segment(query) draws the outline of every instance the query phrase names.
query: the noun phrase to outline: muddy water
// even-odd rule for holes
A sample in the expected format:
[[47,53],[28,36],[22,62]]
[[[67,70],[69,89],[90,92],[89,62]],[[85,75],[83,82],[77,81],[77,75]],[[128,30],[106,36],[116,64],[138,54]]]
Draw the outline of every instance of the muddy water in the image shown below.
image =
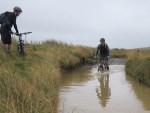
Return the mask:
[[110,65],[110,71],[102,74],[97,72],[97,67],[96,65],[92,67],[84,67],[76,70],[72,72],[66,73],[62,76],[62,85],[60,89],[60,97],[59,95],[60,100],[59,104],[58,113],[150,113],[150,88],[140,84],[131,78],[130,77],[126,77],[125,72],[125,66],[123,65],[113,64],[115,65]]

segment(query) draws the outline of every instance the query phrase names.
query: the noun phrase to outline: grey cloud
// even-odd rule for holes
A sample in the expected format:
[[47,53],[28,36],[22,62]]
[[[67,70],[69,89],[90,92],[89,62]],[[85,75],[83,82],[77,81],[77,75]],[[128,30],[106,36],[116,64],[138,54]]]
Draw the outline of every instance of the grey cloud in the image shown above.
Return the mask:
[[150,0],[16,0],[12,1],[0,0],[1,3],[0,6],[1,7],[0,12],[7,10],[11,10],[13,6],[18,5],[24,9],[23,14],[19,17],[17,21],[19,27],[21,31],[34,31],[30,39],[37,40],[44,40],[53,38],[70,43],[77,44],[82,44],[92,46],[97,46],[100,37],[105,37],[109,44],[112,48],[116,47],[123,48],[130,48],[139,47],[150,46],[150,31],[149,33],[150,25]]

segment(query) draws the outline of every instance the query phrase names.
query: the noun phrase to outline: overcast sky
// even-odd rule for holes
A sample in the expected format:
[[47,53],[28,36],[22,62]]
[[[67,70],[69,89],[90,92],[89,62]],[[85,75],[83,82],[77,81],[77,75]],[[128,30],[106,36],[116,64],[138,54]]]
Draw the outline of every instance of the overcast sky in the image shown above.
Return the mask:
[[12,11],[13,6],[19,6],[23,9],[23,13],[19,16],[17,20],[18,26],[20,32],[28,31],[32,31],[33,33],[32,35],[28,36],[28,40],[40,41],[52,39],[63,41],[68,43],[86,45],[95,47],[99,43],[99,39],[102,37],[106,38],[107,43],[109,44],[110,48],[128,48],[145,47],[150,46],[150,0],[0,0],[0,13],[7,11]]

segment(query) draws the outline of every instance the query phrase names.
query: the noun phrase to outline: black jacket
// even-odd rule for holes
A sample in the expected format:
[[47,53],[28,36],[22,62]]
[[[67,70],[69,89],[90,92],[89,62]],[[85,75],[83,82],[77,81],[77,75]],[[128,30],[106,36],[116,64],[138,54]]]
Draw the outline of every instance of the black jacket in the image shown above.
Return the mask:
[[16,33],[19,33],[18,30],[16,22],[16,15],[12,12],[8,12],[8,11],[4,13],[6,15],[5,20],[1,25],[1,27],[8,28],[6,29],[11,30],[11,29],[13,25],[16,31]]
[[96,56],[99,55],[99,56],[103,56],[104,57],[109,56],[109,48],[107,44],[106,43],[104,44],[105,45],[99,44],[96,51]]

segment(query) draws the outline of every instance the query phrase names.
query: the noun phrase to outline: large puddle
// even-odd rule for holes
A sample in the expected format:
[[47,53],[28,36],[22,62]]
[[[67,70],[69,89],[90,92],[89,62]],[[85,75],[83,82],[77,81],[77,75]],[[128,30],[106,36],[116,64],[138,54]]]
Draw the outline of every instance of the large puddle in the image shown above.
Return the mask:
[[116,64],[118,65],[110,65],[110,69],[109,73],[107,73],[101,74],[97,72],[97,66],[89,67],[84,67],[63,75],[62,78],[62,85],[60,89],[59,100],[59,104],[58,113],[150,113],[150,88],[140,84],[131,78],[130,77],[126,77],[124,69],[125,67],[124,65],[120,65]]

